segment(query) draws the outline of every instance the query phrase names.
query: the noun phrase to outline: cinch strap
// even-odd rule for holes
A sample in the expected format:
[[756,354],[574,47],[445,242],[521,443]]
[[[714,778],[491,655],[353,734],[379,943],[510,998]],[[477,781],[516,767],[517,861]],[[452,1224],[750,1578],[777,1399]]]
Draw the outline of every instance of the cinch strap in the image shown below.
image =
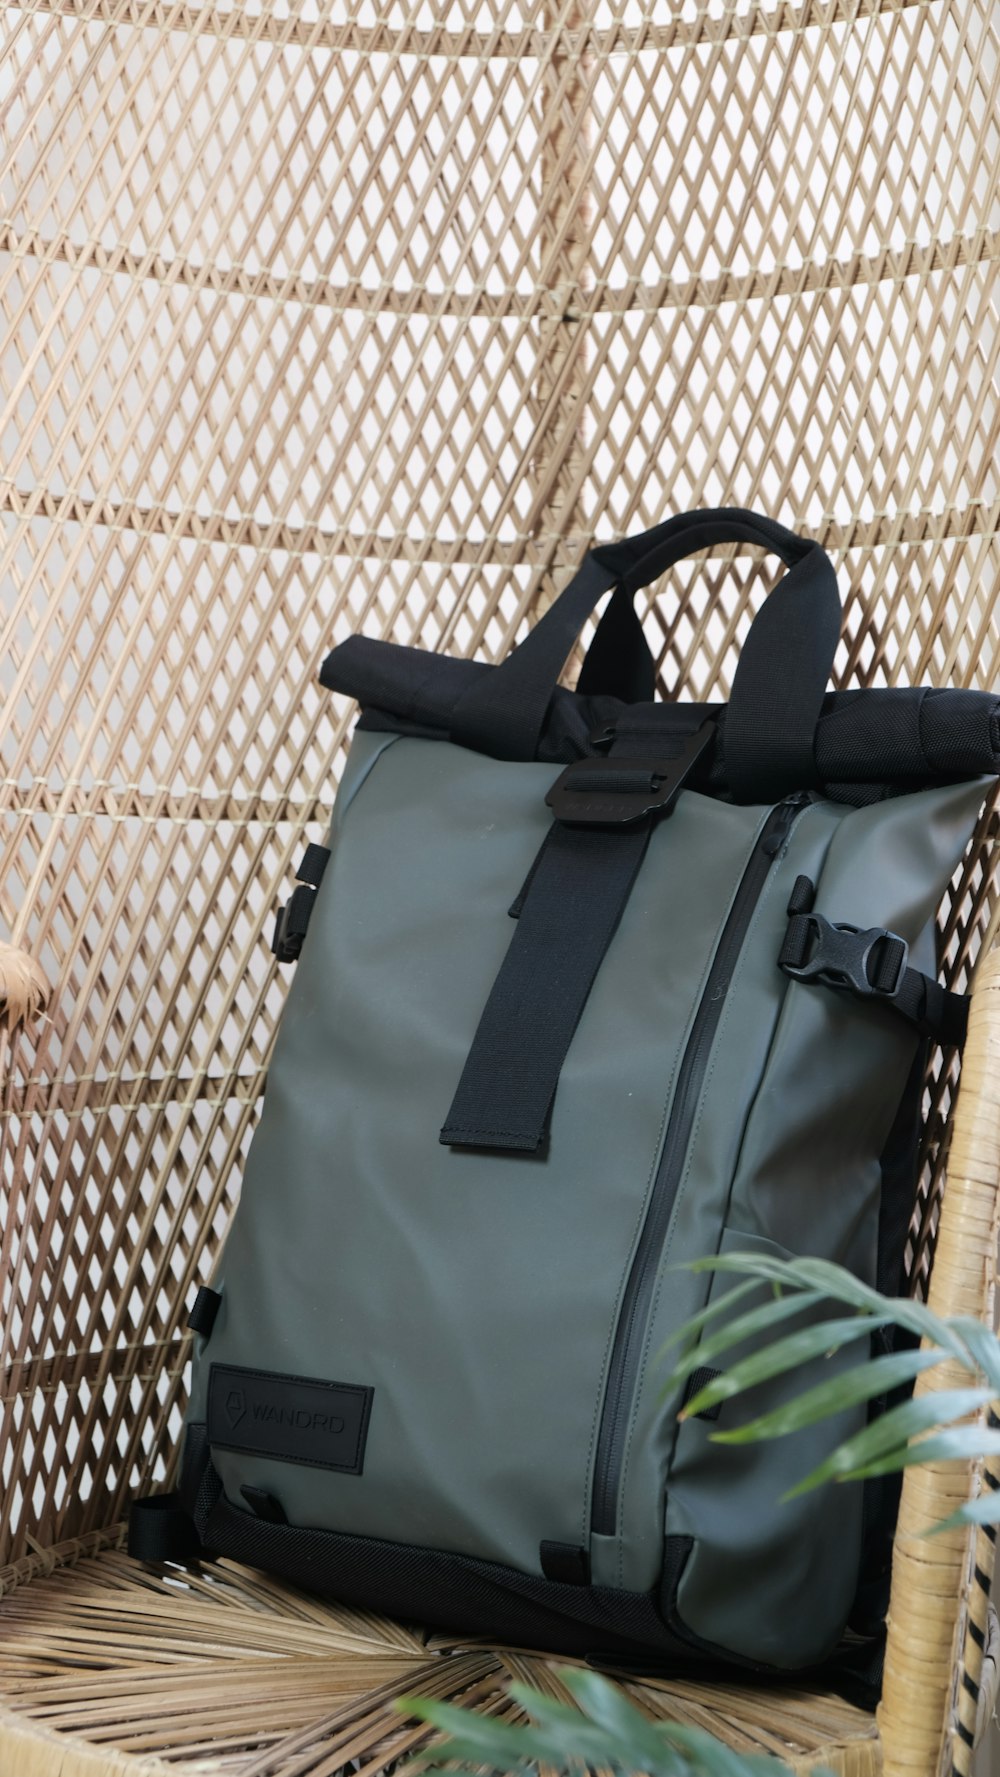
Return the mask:
[[884,928],[859,928],[850,924],[834,922],[810,910],[815,888],[809,878],[801,876],[796,880],[789,905],[789,923],[778,959],[779,966],[792,980],[826,986],[886,1005],[913,1024],[921,1034],[941,1044],[961,1046],[965,1039],[968,1017],[968,998],[945,989],[940,983],[908,965],[908,947],[904,939]]
[[616,929],[649,842],[652,819],[669,813],[680,789],[710,746],[714,729],[709,722],[694,735],[674,739],[672,757],[655,760],[612,757],[582,760],[562,773],[545,798],[557,817],[511,910],[518,923],[483,1012],[440,1138],[442,1144],[534,1152],[542,1146],[561,1068],[595,978]]
[[650,838],[649,820],[630,830],[553,826],[536,859],[511,942],[485,1006],[440,1138],[441,1143],[532,1152],[542,1144],[559,1073],[593,981],[616,928]]

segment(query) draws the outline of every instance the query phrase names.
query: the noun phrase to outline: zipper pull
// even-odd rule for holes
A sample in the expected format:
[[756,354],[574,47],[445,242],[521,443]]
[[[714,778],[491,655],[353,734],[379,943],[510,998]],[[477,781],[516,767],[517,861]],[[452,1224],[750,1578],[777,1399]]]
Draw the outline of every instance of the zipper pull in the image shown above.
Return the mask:
[[786,843],[797,815],[813,799],[811,792],[800,792],[786,799],[773,810],[770,818],[769,827],[762,838],[762,848],[764,855],[770,858],[776,857]]
[[616,736],[616,724],[608,723],[603,728],[592,730],[588,737],[589,744],[594,752],[608,752],[613,744]]

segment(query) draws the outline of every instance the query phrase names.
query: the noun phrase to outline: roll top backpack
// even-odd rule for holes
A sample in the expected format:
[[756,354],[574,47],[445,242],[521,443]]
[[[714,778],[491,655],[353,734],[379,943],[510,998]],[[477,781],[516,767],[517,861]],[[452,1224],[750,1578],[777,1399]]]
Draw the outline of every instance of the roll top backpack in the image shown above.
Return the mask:
[[[324,846],[309,845],[274,935],[278,958],[296,965],[222,1265],[191,1311],[196,1351],[178,1494],[138,1502],[130,1546],[142,1558],[234,1557],[353,1605],[444,1629],[639,1666],[734,1664],[787,1672],[841,1659],[846,1639],[875,1634],[887,1530],[859,1485],[782,1496],[866,1416],[866,1405],[772,1443],[725,1447],[666,1390],[668,1338],[728,1282],[689,1263],[720,1251],[824,1256],[883,1289],[899,1287],[928,1043],[961,1043],[966,1001],[938,983],[934,916],[971,836],[1000,757],[997,698],[988,693],[925,689],[827,690],[842,620],[835,571],[819,544],[735,508],[674,517],[640,537],[596,548],[525,640],[497,667],[354,637],[328,655],[320,680],[362,708]],[[661,703],[633,595],[686,555],[735,542],[764,546],[786,569],[747,632],[728,704]],[[723,1406],[723,1425],[759,1414],[846,1361],[833,1355]],[[611,590],[574,691],[557,682],[585,624]]]

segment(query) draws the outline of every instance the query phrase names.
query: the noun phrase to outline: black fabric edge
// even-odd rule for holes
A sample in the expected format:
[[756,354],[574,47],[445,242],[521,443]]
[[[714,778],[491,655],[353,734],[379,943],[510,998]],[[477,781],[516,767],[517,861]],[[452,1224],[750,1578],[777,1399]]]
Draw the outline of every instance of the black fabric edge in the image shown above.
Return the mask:
[[[945,687],[873,687],[827,692],[816,729],[815,770],[818,786],[829,799],[860,805],[898,794],[1000,772],[1000,698],[991,692]],[[333,650],[323,663],[319,680],[326,688],[357,698],[362,710],[361,727],[428,739],[449,740],[456,704],[481,676],[496,670],[483,662],[451,658],[368,638],[353,636]],[[591,737],[610,723],[642,728],[647,751],[658,735],[690,732],[710,715],[717,720],[718,736],[713,755],[695,786],[723,798],[731,795],[725,767],[726,706],[685,703],[624,703],[612,696],[587,696],[560,686],[553,693],[541,738],[532,759],[565,764],[595,752]]]
[[619,1657],[648,1664],[651,1671],[667,1661],[691,1663],[691,1653],[659,1620],[655,1596],[558,1582],[472,1558],[330,1531],[265,1522],[237,1508],[221,1492],[203,1520],[202,1541],[213,1553],[262,1568],[304,1588],[334,1597],[342,1604],[446,1632],[610,1662]]
[[[310,1592],[328,1595],[345,1604],[451,1634],[579,1657],[630,1672],[687,1674],[704,1678],[707,1664],[714,1678],[787,1684],[820,1683],[871,1711],[878,1701],[884,1642],[846,1641],[825,1663],[806,1669],[781,1669],[734,1656],[695,1636],[679,1618],[677,1589],[694,1542],[691,1537],[666,1537],[661,1583],[648,1594],[553,1580],[485,1560],[378,1539],[266,1521],[232,1504],[212,1463],[204,1423],[191,1422],[186,1429],[180,1493],[139,1502],[149,1515],[169,1517],[173,1529],[172,1554],[134,1551],[140,1558],[177,1560],[225,1557],[271,1572]],[[186,1515],[190,1552],[185,1556],[177,1528],[180,1514]]]
[[[333,1531],[266,1522],[232,1504],[209,1457],[204,1425],[191,1424],[186,1437],[184,1490],[202,1546],[213,1554],[260,1567],[310,1591],[327,1594],[341,1603],[446,1632],[569,1655],[650,1672],[687,1670],[704,1673],[704,1653],[666,1627],[660,1614],[658,1595],[554,1581],[486,1560]],[[710,1649],[713,1669],[745,1674],[748,1669],[787,1683],[789,1673],[734,1660],[719,1649]]]
[[147,1496],[133,1501],[128,1512],[127,1551],[132,1558],[149,1563],[187,1564],[199,1560],[202,1550],[193,1521],[177,1492]]
[[689,1633],[676,1611],[676,1590],[685,1561],[672,1561],[667,1548],[663,1584],[651,1593],[560,1583],[476,1558],[324,1530],[264,1522],[228,1501],[216,1478],[215,1500],[198,1524],[204,1545],[217,1555],[258,1566],[310,1591],[329,1594],[343,1604],[448,1633],[586,1659],[592,1662],[650,1674],[666,1671],[722,1679],[753,1678],[786,1684],[819,1680],[868,1710],[875,1707],[879,1696],[869,1670],[882,1651],[849,1647],[809,1672],[744,1661]]

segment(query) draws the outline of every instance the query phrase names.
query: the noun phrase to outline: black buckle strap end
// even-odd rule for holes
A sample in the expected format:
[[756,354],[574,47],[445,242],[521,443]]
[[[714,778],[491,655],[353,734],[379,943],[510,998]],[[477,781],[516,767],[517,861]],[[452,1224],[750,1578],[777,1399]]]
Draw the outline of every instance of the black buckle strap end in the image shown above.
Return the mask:
[[843,922],[831,922],[825,916],[811,913],[792,913],[778,964],[791,979],[845,989],[860,997],[892,999],[896,994],[908,963],[908,945],[899,935],[882,928],[862,928]]
[[279,962],[298,961],[317,891],[321,883],[330,854],[328,847],[309,842],[296,873],[297,884],[288,902],[278,910],[271,945],[272,952]]
[[924,1036],[940,1044],[960,1046],[965,1040],[969,1000],[908,965],[909,949],[905,939],[884,928],[859,928],[848,923],[834,922],[812,911],[796,911],[807,903],[811,882],[800,876],[793,892],[786,935],[778,959],[779,968],[794,981],[825,986],[865,999],[881,1002],[909,1021]]
[[300,955],[309,920],[316,891],[312,886],[299,882],[286,904],[278,910],[271,945],[272,952],[279,962],[296,961]]

